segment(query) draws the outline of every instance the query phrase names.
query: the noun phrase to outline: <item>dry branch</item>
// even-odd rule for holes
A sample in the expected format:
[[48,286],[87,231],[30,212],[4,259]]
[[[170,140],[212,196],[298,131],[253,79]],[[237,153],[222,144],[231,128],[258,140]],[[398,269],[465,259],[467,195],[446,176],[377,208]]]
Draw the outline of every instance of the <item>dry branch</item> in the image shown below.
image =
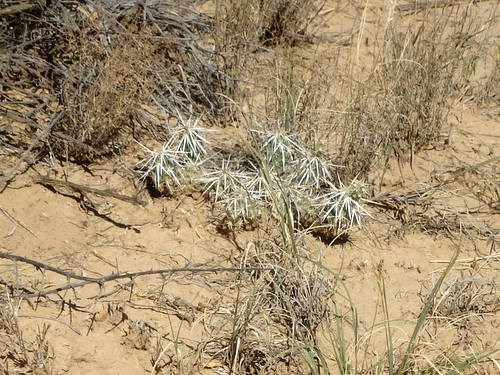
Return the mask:
[[[186,267],[170,269],[163,269],[132,272],[116,273],[98,278],[94,278],[80,275],[24,257],[5,253],[0,253],[0,259],[7,259],[17,262],[21,262],[29,264],[41,271],[50,271],[65,276],[68,280],[73,279],[81,280],[83,281],[71,283],[58,287],[52,289],[19,295],[12,297],[24,300],[34,298],[43,297],[52,294],[56,294],[62,291],[79,288],[91,284],[97,284],[101,287],[108,282],[121,279],[132,279],[143,276],[152,275],[160,275],[182,273],[209,273],[232,272],[251,272],[269,270],[268,268],[240,268],[232,267],[206,268]],[[14,285],[4,280],[0,279],[0,283],[7,286],[12,290],[18,289]],[[2,299],[0,304],[4,304],[10,302],[6,299]]]
[[8,211],[5,209],[1,207],[0,206],[0,211],[10,220],[15,224],[20,226],[28,232],[35,237],[37,237],[30,229],[19,220],[15,217]]
[[[488,260],[500,260],[500,253],[491,254],[491,255],[476,257],[460,259],[457,259],[456,263],[459,264],[473,264],[479,261]],[[439,259],[435,260],[430,260],[429,263],[442,263],[444,264],[450,262],[447,260],[442,260]]]
[[43,184],[41,185],[59,186],[71,188],[73,190],[79,192],[86,192],[91,193],[102,196],[110,197],[131,203],[143,206],[147,205],[147,202],[140,200],[136,198],[116,193],[110,190],[105,190],[97,189],[83,185],[77,184],[72,182],[53,179],[43,176],[37,176],[33,178],[34,183]]

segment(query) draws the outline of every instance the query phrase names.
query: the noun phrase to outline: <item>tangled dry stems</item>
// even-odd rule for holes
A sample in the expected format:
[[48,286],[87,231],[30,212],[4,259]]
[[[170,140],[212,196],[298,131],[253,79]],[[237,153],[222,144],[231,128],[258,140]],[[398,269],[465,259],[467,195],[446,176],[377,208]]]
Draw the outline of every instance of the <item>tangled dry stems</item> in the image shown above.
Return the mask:
[[334,292],[334,284],[316,267],[311,267],[291,254],[280,245],[267,240],[256,245],[255,250],[247,254],[244,264],[267,268],[250,276],[250,280],[240,279],[237,284],[239,292],[233,306],[229,307],[227,313],[231,315],[231,319],[223,319],[224,328],[218,330],[227,333],[209,344],[210,352],[225,363],[229,369],[237,373],[258,374],[279,371],[291,371],[298,374],[308,370],[304,360],[308,355],[316,356],[318,332],[320,326],[329,314]]
[[[205,48],[200,41],[200,36],[209,34],[213,25],[200,13],[176,3],[152,1],[145,5],[124,2],[116,3],[103,0],[87,0],[77,5],[58,1],[46,4],[38,3],[25,9],[2,14],[1,44],[4,51],[0,57],[4,88],[0,106],[11,122],[21,122],[32,136],[46,128],[51,122],[55,122],[48,138],[44,139],[46,150],[59,157],[82,161],[88,161],[113,153],[127,145],[131,136],[148,135],[159,140],[165,137],[165,130],[160,125],[164,112],[176,117],[179,112],[188,117],[194,113],[198,118],[202,113],[211,123],[219,123],[226,99],[223,83],[230,79],[217,64],[216,52]],[[18,147],[21,140],[14,137],[13,141]]]
[[484,314],[495,313],[500,310],[500,298],[497,293],[497,289],[498,285],[492,281],[483,281],[474,278],[466,279],[457,278],[457,279],[443,287],[438,295],[432,310],[432,314],[437,317],[452,320],[466,318],[473,316],[478,318]]

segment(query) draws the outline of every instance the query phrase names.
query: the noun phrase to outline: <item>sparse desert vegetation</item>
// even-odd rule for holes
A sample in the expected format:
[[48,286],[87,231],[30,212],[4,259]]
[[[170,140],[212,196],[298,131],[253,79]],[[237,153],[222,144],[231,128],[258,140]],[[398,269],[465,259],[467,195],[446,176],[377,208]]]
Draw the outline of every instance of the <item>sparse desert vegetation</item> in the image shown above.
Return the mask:
[[345,375],[492,374],[500,371],[498,270],[500,265],[499,240],[500,185],[499,160],[500,5],[495,1],[306,1],[302,0],[128,1],[84,0],[76,2],[0,0],[0,363],[1,374],[340,374]]

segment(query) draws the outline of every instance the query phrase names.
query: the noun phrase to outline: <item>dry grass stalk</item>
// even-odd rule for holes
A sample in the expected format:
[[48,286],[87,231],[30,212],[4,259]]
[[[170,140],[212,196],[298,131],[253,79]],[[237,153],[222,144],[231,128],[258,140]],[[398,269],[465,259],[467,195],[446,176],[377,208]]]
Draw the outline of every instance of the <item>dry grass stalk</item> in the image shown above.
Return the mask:
[[307,32],[312,21],[323,9],[325,1],[283,0],[260,0],[252,2],[241,0],[220,0],[219,5],[219,10],[223,16],[221,20],[224,24],[227,34],[237,35],[241,47],[244,46],[254,48],[260,45],[268,46],[285,45],[291,46],[301,41],[307,40]]
[[490,102],[497,106],[496,113],[494,110],[493,115],[500,116],[500,110],[498,110],[498,106],[500,105],[500,98],[498,92],[498,87],[500,87],[500,46],[497,45],[496,49],[493,53],[493,66],[489,75],[488,76],[486,81],[479,90],[478,97],[477,99],[481,102],[486,103]]
[[[332,127],[337,137],[336,163],[345,167],[341,172],[344,179],[367,175],[374,167],[394,157],[399,160],[412,162],[414,154],[439,138],[441,130],[452,108],[452,102],[463,95],[463,78],[480,49],[481,28],[475,25],[467,8],[445,8],[439,12],[427,11],[418,19],[400,19],[394,16],[385,29],[384,40],[377,53],[373,70],[367,79],[346,88],[348,99]],[[405,22],[410,22],[411,26],[405,26]]]
[[48,341],[47,334],[49,326],[45,324],[37,330],[34,339],[27,339],[24,331],[20,328],[17,315],[19,310],[14,301],[10,300],[8,304],[0,304],[0,372],[7,374],[22,372],[26,372],[40,374],[52,374],[52,363],[54,356],[50,348]]

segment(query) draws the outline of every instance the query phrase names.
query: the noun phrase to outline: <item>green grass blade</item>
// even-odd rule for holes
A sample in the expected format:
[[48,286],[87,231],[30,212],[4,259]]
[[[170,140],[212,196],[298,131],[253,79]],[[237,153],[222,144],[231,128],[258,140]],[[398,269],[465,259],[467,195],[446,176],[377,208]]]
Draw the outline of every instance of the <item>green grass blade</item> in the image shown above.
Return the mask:
[[447,267],[438,280],[435,284],[431,292],[427,298],[426,302],[420,314],[415,327],[411,338],[409,342],[406,350],[402,360],[398,368],[397,375],[403,375],[407,369],[408,360],[413,353],[417,343],[420,334],[424,326],[434,300],[444,280],[451,270],[457,259],[459,254],[458,250],[453,256],[450,261]]

